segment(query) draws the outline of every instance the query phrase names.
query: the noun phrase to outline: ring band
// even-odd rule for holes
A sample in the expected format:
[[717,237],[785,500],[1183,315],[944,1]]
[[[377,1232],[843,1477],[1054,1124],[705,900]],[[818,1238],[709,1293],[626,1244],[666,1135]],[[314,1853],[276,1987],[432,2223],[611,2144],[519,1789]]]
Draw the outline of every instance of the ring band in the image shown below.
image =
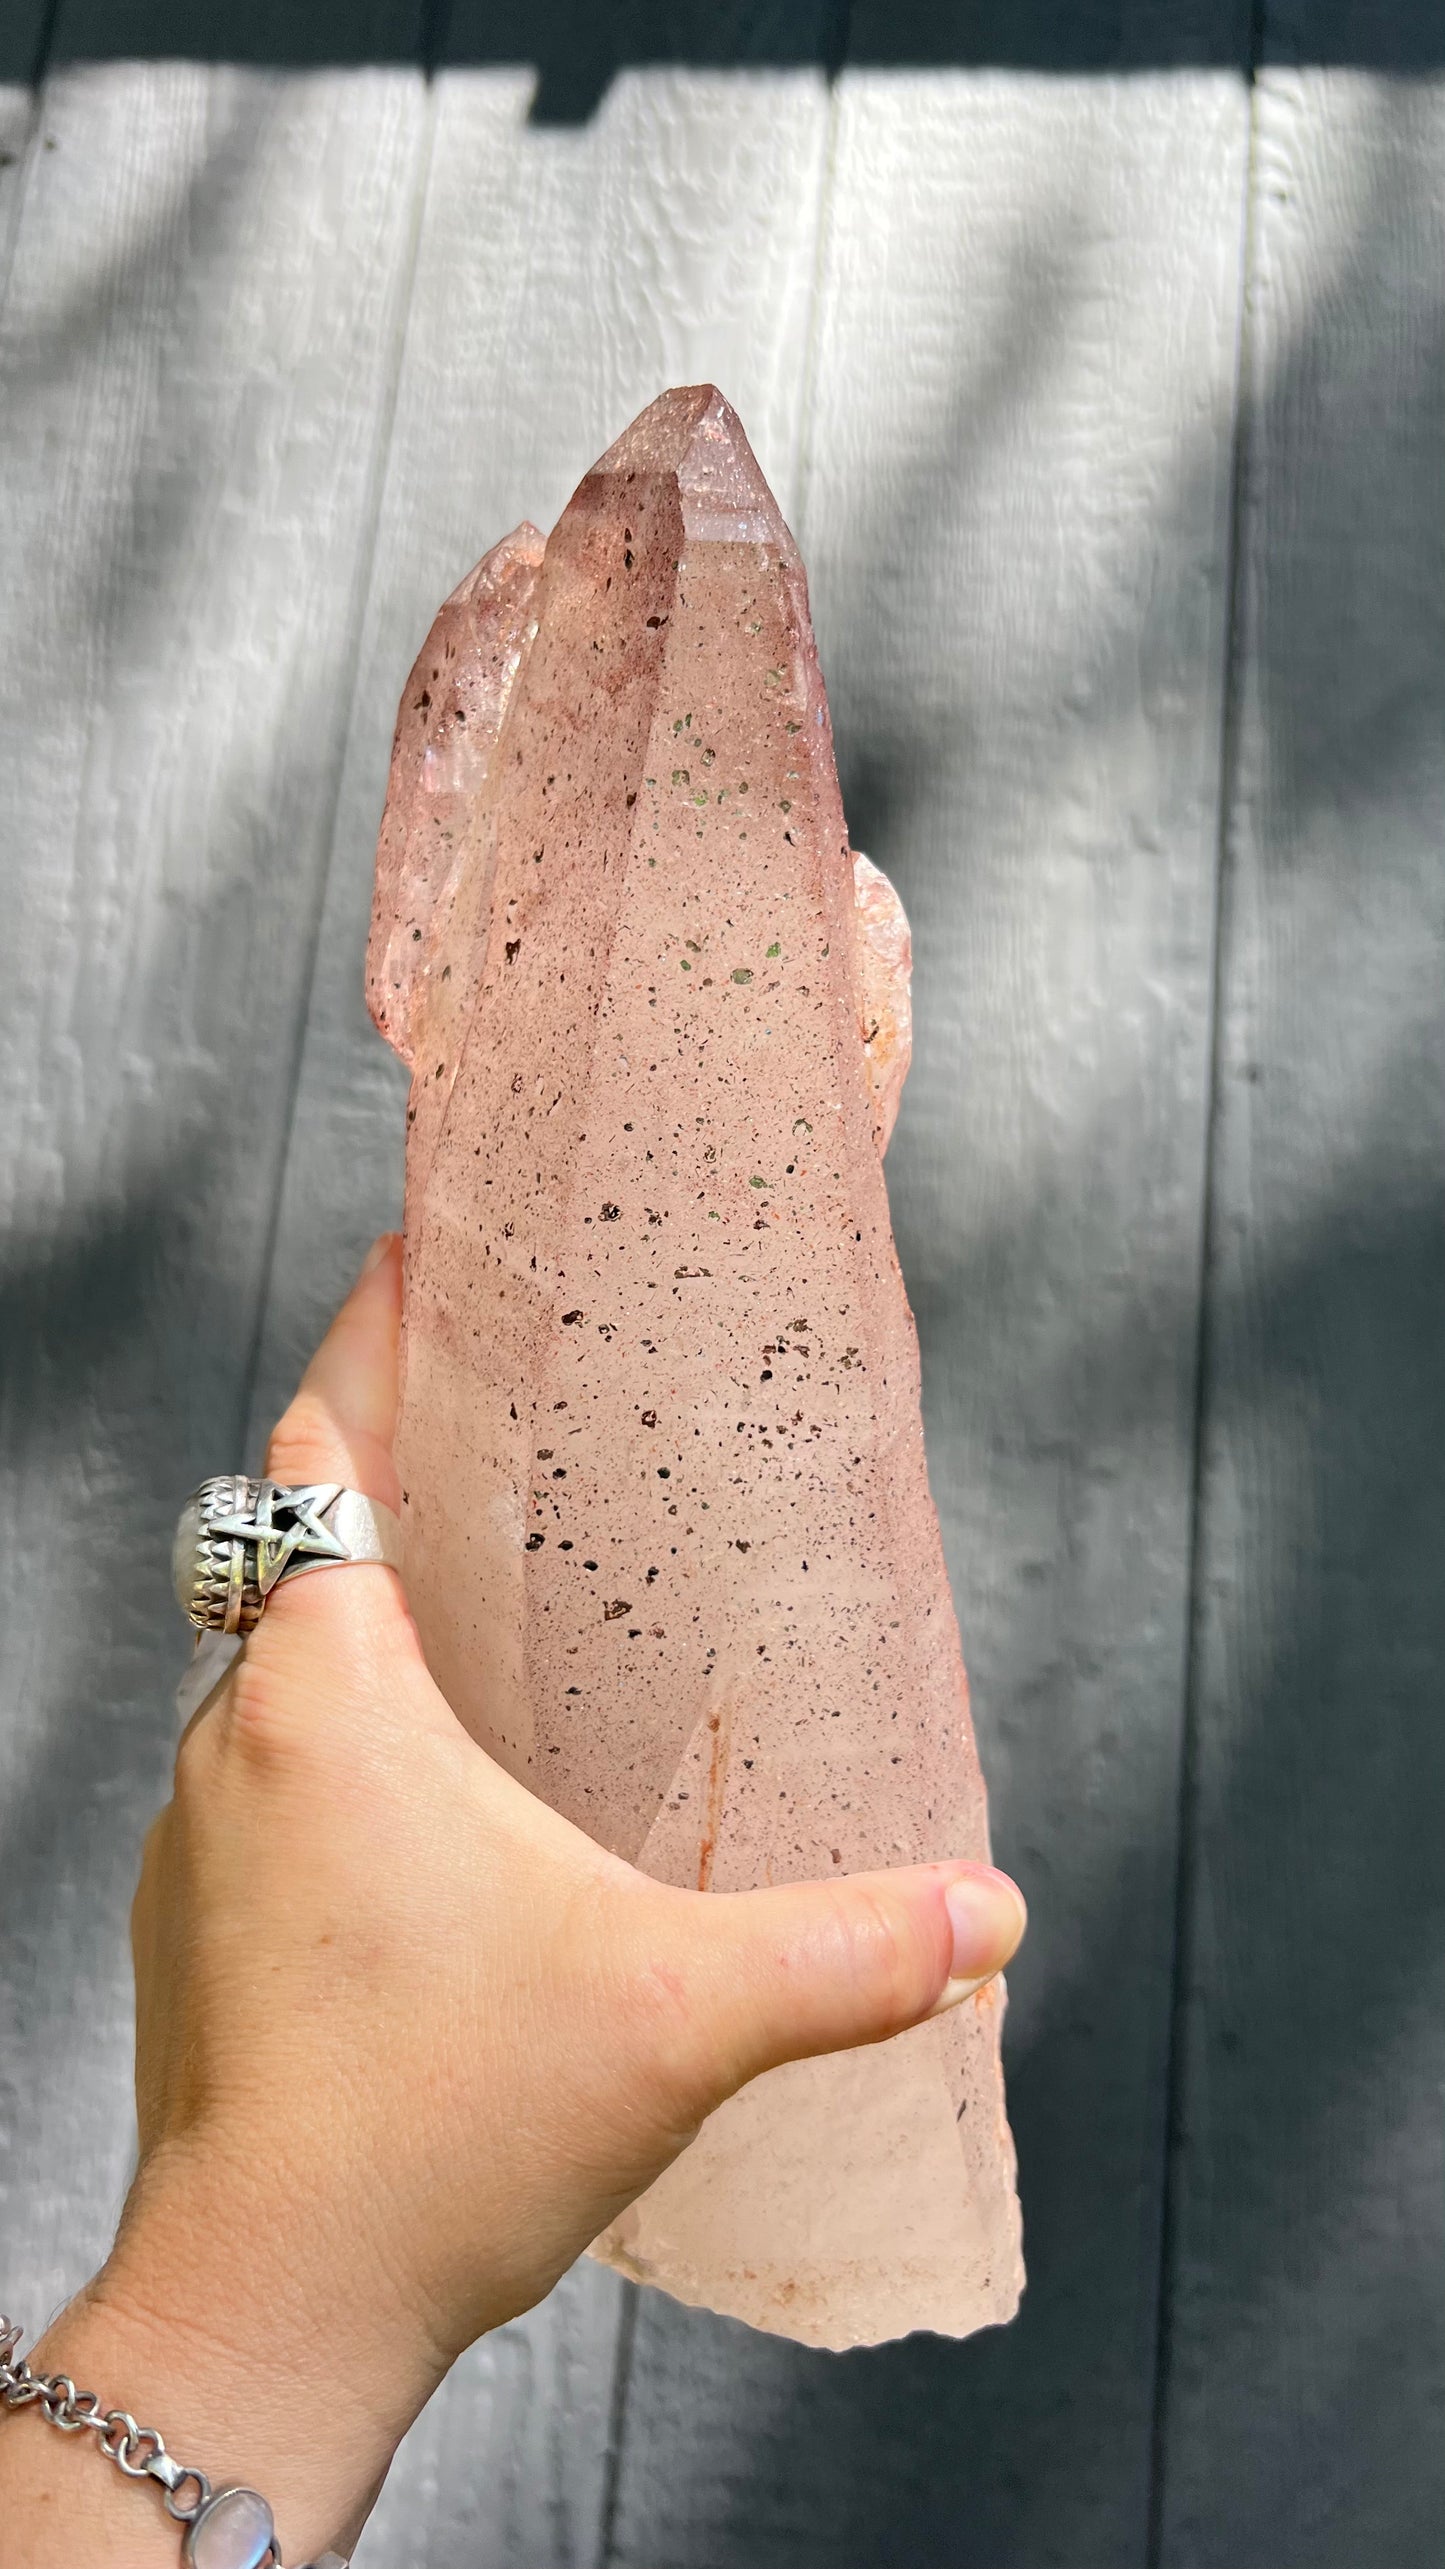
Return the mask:
[[402,1527],[391,1509],[337,1483],[284,1487],[270,1480],[223,1474],[203,1482],[187,1501],[178,1520],[172,1554],[173,1584],[179,1604],[197,1630],[244,1636],[252,1631],[277,1587],[308,1572],[360,1562],[401,1567]]

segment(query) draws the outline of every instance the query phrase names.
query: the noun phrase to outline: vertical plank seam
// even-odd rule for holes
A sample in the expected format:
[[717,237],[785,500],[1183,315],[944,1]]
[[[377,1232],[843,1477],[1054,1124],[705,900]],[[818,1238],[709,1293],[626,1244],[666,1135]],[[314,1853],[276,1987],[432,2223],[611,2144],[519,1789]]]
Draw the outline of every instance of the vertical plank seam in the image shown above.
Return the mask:
[[1168,2416],[1173,2384],[1173,2329],[1182,2165],[1189,2084],[1190,1995],[1195,1943],[1207,1416],[1213,1369],[1212,1283],[1216,1268],[1224,949],[1244,676],[1242,567],[1252,420],[1253,346],[1250,299],[1256,252],[1259,72],[1263,57],[1267,0],[1250,0],[1244,73],[1249,88],[1249,123],[1243,180],[1234,361],[1233,415],[1225,539],[1224,673],[1220,709],[1213,912],[1210,930],[1208,1012],[1209,1038],[1202,1206],[1197,1280],[1184,1674],[1175,1837],[1175,1894],[1171,1941],[1170,2004],[1164,2088],[1164,2147],[1159,2229],[1146,2551],[1147,2569],[1165,2569]]
[[454,12],[451,0],[421,0],[418,28],[418,55],[419,63],[428,84],[434,83],[446,61]]
[[[3,326],[36,154],[41,135],[44,100],[44,88],[30,88],[26,125],[19,155],[20,165],[15,185],[13,200],[0,242],[0,331]],[[0,336],[0,357],[4,351],[4,340]]]
[[47,0],[38,25],[29,83],[35,98],[38,113],[41,91],[48,71],[63,0]]
[[287,1173],[291,1159],[328,887],[336,860],[340,793],[347,751],[356,718],[362,641],[378,546],[381,514],[387,481],[434,145],[437,91],[423,71],[422,128],[412,173],[407,237],[401,255],[387,384],[363,504],[350,603],[350,639],[345,671],[347,718],[338,728],[327,791],[328,820],[324,859],[318,866],[307,930],[307,950],[302,981],[304,995],[286,1074],[286,1109],[268,1220],[251,1341],[242,1375],[233,1446],[241,1451],[248,1436],[275,1282],[275,1265]]
[[40,18],[26,87],[28,94],[27,117],[12,205],[0,245],[0,321],[8,304],[9,290],[36,155],[42,137],[47,76],[62,0],[49,0]]
[[619,2316],[599,2518],[596,2569],[613,2569],[625,2445],[641,2287],[631,2280],[625,2280]]
[[813,260],[794,472],[794,531],[800,548],[806,557],[805,528],[813,462],[813,438],[828,246],[835,190],[841,104],[840,83],[851,36],[851,0],[840,0],[834,13],[824,67],[828,90],[827,118],[818,192]]

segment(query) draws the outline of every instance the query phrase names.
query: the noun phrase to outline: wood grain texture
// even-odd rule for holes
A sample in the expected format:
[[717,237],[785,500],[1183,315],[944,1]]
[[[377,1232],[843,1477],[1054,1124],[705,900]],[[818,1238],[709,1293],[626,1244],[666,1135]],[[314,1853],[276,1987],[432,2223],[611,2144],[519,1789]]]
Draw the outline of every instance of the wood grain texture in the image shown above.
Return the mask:
[[847,76],[839,102],[802,527],[853,835],[894,877],[914,924],[916,1053],[887,1170],[901,1257],[920,1325],[928,1448],[954,1581],[999,1852],[1030,1896],[1033,1930],[1013,1975],[1008,2044],[1030,2283],[1018,2322],[960,2347],[926,2339],[839,2360],[766,2341],[648,2295],[640,2307],[612,2556],[630,2569],[894,2562],[1120,2568],[1145,2558],[1189,1548],[1230,466],[1247,103],[1231,76],[1126,83]]
[[[376,835],[400,687],[439,601],[488,545],[526,514],[548,527],[589,465],[655,392],[671,382],[715,378],[731,394],[784,501],[795,489],[828,108],[816,76],[635,75],[613,85],[593,124],[577,132],[529,125],[530,75],[443,73],[436,86],[436,126],[378,546],[341,791],[250,1436],[254,1452],[373,1232],[400,1217],[405,1080],[364,1011],[363,966]],[[592,2569],[607,2507],[607,2444],[619,2323],[630,2288],[584,2264],[545,2308],[509,2332],[506,2355],[478,2354],[452,2376],[402,2453],[357,2564],[426,2560],[427,2569]],[[438,2469],[440,2455],[457,2457],[457,2482]]]
[[572,2270],[540,2308],[481,2342],[461,2360],[402,2446],[355,2555],[355,2569],[477,2569],[494,2562],[512,2569],[595,2569],[606,2510],[615,2419],[620,2321],[629,2287],[585,2260]]
[[1163,2515],[1165,2569],[1340,2569],[1359,2560],[1427,2569],[1445,2536],[1445,2302],[1441,2092],[1445,2063],[1445,1735],[1442,1731],[1445,1370],[1445,868],[1445,536],[1439,499],[1445,428],[1445,86],[1276,71],[1258,87],[1239,657],[1225,911],[1195,1669],[1194,1854],[1183,1982]]
[[166,1591],[169,1527],[178,1496],[239,1444],[330,818],[410,241],[422,84],[395,73],[294,83],[178,66],[67,75],[50,85],[24,196],[0,340],[6,490],[0,592],[0,801],[6,825],[0,1348],[0,1523],[9,1598],[0,1635],[0,1902],[5,1960],[0,2268],[17,2313],[35,2325],[103,2253],[131,2161],[128,1913],[143,1826],[163,1793],[184,1632]]

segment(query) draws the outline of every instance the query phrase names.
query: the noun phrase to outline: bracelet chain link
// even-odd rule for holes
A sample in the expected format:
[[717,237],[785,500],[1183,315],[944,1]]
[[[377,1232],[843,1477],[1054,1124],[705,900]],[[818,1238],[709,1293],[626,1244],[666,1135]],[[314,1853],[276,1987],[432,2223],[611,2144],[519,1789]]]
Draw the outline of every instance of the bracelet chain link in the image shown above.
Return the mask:
[[[93,2431],[102,2453],[129,2479],[151,2478],[160,2486],[168,2515],[188,2530],[183,2555],[188,2561],[196,2558],[192,2538],[203,2517],[227,2498],[255,2497],[255,2492],[236,2490],[214,2492],[206,2474],[173,2458],[159,2433],[139,2425],[130,2413],[120,2409],[102,2410],[97,2393],[79,2390],[69,2375],[37,2375],[20,2351],[23,2329],[0,2312],[0,2410],[37,2405],[49,2422],[65,2435]],[[269,2559],[276,2569],[282,2569],[281,2552],[272,2535],[269,2549],[254,2555],[258,2569]],[[346,2569],[338,2554],[327,2552],[308,2569]]]

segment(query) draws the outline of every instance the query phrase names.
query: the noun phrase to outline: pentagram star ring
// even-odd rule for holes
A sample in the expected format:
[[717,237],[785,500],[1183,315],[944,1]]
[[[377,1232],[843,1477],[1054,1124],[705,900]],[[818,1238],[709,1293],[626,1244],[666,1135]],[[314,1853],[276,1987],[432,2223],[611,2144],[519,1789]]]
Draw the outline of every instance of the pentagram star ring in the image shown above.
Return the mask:
[[271,1596],[289,1580],[313,1571],[361,1562],[401,1567],[402,1528],[388,1507],[338,1483],[284,1487],[268,1479],[225,1474],[204,1481],[187,1501],[179,1517],[172,1552],[173,1585],[179,1604],[197,1630],[244,1636],[253,1630]]

